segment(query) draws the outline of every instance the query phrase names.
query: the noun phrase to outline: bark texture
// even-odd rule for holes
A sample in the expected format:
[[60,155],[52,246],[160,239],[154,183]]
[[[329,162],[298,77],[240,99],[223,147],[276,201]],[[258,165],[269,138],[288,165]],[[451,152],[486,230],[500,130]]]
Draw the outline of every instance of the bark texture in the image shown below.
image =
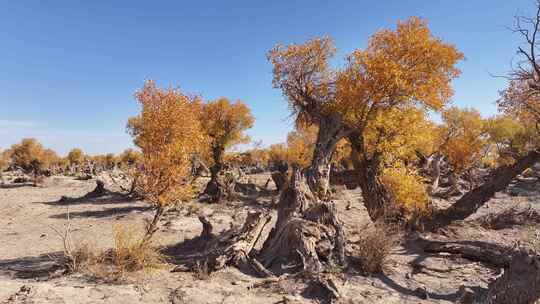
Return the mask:
[[357,173],[358,183],[362,191],[364,203],[370,217],[374,222],[382,218],[391,217],[390,212],[392,209],[392,202],[389,194],[387,190],[380,180],[380,154],[375,152],[373,156],[367,156],[366,148],[360,134],[354,133],[349,136],[352,148],[352,157],[353,165]]
[[278,192],[281,192],[285,186],[287,181],[287,175],[286,171],[284,172],[278,171],[274,171],[276,172],[272,172],[271,177],[275,185]]
[[276,224],[270,233],[261,250],[260,259],[263,265],[268,268],[279,262],[289,263],[293,261],[301,262],[303,269],[309,272],[319,272],[323,270],[324,263],[332,263],[338,265],[344,265],[345,261],[344,255],[345,241],[343,226],[338,217],[336,208],[332,203],[321,201],[311,190],[307,182],[307,177],[312,171],[308,170],[302,171],[295,169],[289,185],[281,194],[278,206],[278,216]]
[[214,163],[210,168],[211,178],[206,187],[203,193],[205,195],[208,197],[208,201],[212,203],[218,203],[225,199],[230,199],[234,191],[234,181],[232,176],[226,172],[223,172],[224,167],[223,163],[223,159],[224,149],[221,147],[213,147],[212,152]]
[[243,269],[249,268],[264,276],[272,275],[262,267],[259,262],[252,257],[252,252],[259,239],[264,228],[271,221],[271,216],[262,214],[261,212],[253,212],[248,214],[243,226],[229,230],[220,235],[216,236],[212,234],[212,226],[207,218],[201,217],[199,218],[203,226],[203,231],[201,237],[209,241],[205,249],[206,261],[209,271],[215,271],[231,265]]
[[349,133],[346,129],[345,131],[342,121],[341,116],[336,115],[322,118],[319,124],[319,130],[311,164],[306,175],[307,181],[310,189],[320,197],[325,197],[328,192],[330,184],[331,161],[333,153],[338,142]]

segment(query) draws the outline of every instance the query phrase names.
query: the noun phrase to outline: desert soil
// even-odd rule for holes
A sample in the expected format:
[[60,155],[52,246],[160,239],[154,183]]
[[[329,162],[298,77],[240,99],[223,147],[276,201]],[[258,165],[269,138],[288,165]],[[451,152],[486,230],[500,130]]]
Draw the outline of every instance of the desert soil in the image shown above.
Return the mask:
[[[175,264],[154,274],[120,283],[106,283],[81,274],[62,275],[55,262],[55,255],[62,251],[62,241],[52,227],[62,231],[69,215],[74,242],[85,242],[99,248],[109,248],[114,245],[113,226],[117,224],[132,224],[141,227],[145,220],[153,216],[150,206],[140,201],[131,201],[113,192],[100,198],[61,200],[62,196],[74,198],[82,197],[95,187],[95,180],[80,181],[69,177],[52,177],[47,179],[42,187],[23,186],[4,184],[0,189],[0,303],[217,303],[317,303],[323,301],[300,280],[291,279],[252,288],[260,279],[231,268],[216,272],[206,279],[198,279],[195,274],[188,272],[171,272]],[[382,274],[367,276],[356,271],[353,261],[349,270],[335,274],[342,303],[452,303],[457,299],[460,286],[468,286],[475,290],[483,288],[502,271],[450,254],[429,255],[404,241],[394,247],[388,266]],[[237,201],[212,206],[192,202],[191,207],[168,213],[162,223],[162,228],[156,235],[159,244],[166,248],[170,248],[200,234],[202,227],[196,215],[203,213],[211,219],[217,231],[224,230],[232,224],[240,224],[249,210],[261,210],[275,214],[274,205],[278,195],[242,195]],[[507,191],[499,193],[468,222],[488,213],[496,213],[510,207],[540,209],[538,179],[521,179]],[[335,200],[347,229],[348,238],[353,244],[369,221],[358,190],[341,190]],[[459,229],[460,237],[509,245],[521,236],[520,227],[497,230],[488,230],[476,225],[463,224]],[[268,178],[268,173],[248,176],[251,180],[262,186]],[[453,238],[453,229],[448,229],[446,237]],[[349,251],[354,252],[354,244],[350,245]]]

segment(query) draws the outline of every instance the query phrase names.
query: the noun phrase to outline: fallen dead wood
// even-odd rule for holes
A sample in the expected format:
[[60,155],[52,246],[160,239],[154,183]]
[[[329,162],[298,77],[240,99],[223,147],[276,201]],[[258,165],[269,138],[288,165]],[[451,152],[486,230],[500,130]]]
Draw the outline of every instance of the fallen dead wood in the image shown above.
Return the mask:
[[247,217],[244,224],[239,228],[233,228],[219,235],[212,235],[212,226],[209,220],[204,217],[198,217],[203,225],[203,230],[201,237],[209,240],[204,250],[205,263],[207,264],[209,271],[215,271],[231,265],[243,269],[249,267],[261,276],[272,276],[271,272],[265,269],[258,261],[253,258],[251,254],[265,227],[271,221],[271,216],[260,212],[250,212]]
[[416,240],[417,244],[427,252],[434,253],[447,252],[445,253],[457,254],[467,259],[488,263],[494,266],[504,268],[504,273],[489,284],[487,292],[477,296],[480,304],[534,304],[540,297],[540,254],[534,250],[520,246],[512,248],[490,243],[475,241],[437,241],[420,238]]
[[448,241],[430,240],[423,238],[418,238],[415,243],[427,253],[448,253],[458,255],[469,260],[483,262],[499,267],[507,267],[512,259],[513,250],[510,248],[496,244],[478,241]]

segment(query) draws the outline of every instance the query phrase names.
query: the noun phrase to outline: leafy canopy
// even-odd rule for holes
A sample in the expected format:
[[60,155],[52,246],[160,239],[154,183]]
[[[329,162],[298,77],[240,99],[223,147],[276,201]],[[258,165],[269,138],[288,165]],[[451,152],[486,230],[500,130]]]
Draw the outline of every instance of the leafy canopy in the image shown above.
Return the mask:
[[186,178],[189,174],[190,168],[190,158],[193,153],[197,152],[203,141],[203,134],[199,118],[201,103],[200,98],[187,96],[177,89],[162,89],[157,87],[153,81],[147,81],[141,90],[134,95],[142,107],[141,113],[128,121],[128,132],[134,137],[134,141],[143,153],[138,173],[137,191],[152,203],[161,208],[177,203],[190,197],[192,193],[192,189]]
[[459,174],[470,168],[477,166],[482,159],[486,154],[486,149],[488,144],[486,130],[486,122],[477,110],[471,109],[460,109],[456,107],[451,107],[443,112],[442,118],[443,122],[441,129],[441,151],[452,166],[455,173]]
[[233,103],[228,99],[223,97],[216,100],[208,102],[202,106],[201,117],[202,127],[210,142],[210,146],[225,149],[241,143],[248,143],[251,139],[243,132],[252,127],[254,122],[254,119],[248,106],[243,102],[239,100]]

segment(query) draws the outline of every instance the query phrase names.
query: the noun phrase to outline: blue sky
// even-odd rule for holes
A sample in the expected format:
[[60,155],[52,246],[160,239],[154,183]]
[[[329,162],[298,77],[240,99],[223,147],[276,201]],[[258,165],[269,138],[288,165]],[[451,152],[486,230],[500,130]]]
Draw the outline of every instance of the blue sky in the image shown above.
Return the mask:
[[131,145],[131,139],[125,132],[126,119],[139,111],[132,94],[148,79],[154,79],[162,86],[178,86],[185,91],[200,94],[207,100],[222,96],[244,100],[252,109],[257,122],[249,132],[254,140],[262,140],[265,145],[284,141],[293,124],[288,117],[287,104],[280,92],[271,87],[271,67],[266,58],[266,52],[277,43],[301,42],[316,36],[328,35],[334,38],[339,51],[336,63],[341,65],[343,56],[356,48],[364,48],[371,33],[382,28],[395,26],[396,21],[415,15],[427,19],[434,34],[456,45],[467,57],[460,65],[463,74],[454,84],[456,105],[478,108],[485,116],[496,113],[494,102],[505,83],[504,79],[491,77],[489,73],[502,75],[509,70],[519,39],[505,27],[511,26],[515,14],[532,14],[534,0],[459,0],[299,1],[61,1],[0,1],[0,148],[5,148],[25,137],[36,137],[46,146],[64,154],[73,147],[80,147],[90,153],[118,152]]

